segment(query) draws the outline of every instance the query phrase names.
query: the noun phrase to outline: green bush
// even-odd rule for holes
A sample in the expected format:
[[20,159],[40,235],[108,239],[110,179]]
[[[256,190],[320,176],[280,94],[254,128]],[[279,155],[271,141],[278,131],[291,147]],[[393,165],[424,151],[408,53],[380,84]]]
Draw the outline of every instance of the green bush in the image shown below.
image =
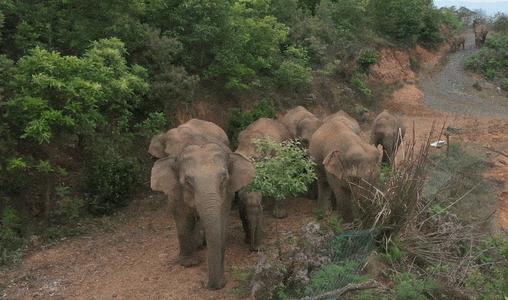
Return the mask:
[[414,274],[408,273],[402,273],[395,276],[396,284],[394,289],[395,291],[395,299],[400,300],[424,300],[428,299],[425,293],[435,290],[438,286],[434,281],[430,280],[421,279],[417,278]]
[[111,153],[105,153],[91,162],[86,173],[86,182],[87,190],[90,194],[87,200],[88,210],[94,215],[112,214],[118,209],[126,206],[129,202],[135,189],[139,183],[139,164],[133,159],[125,158],[113,152]]
[[307,192],[308,186],[317,179],[314,169],[315,164],[309,157],[298,141],[291,141],[280,143],[273,142],[269,138],[255,141],[256,146],[262,157],[254,162],[256,170],[256,176],[249,186],[249,190],[259,192],[264,196],[278,200],[281,200],[289,196],[295,196]]
[[361,72],[366,73],[368,73],[370,67],[378,62],[378,54],[376,50],[374,49],[363,49],[360,53],[357,59],[357,64]]
[[489,37],[486,42],[484,47],[479,51],[471,56],[466,61],[466,68],[473,71],[484,75],[489,80],[499,81],[502,86],[504,81],[508,76],[508,52],[505,50],[508,49],[508,34],[504,33],[505,34],[497,34]]
[[309,58],[305,49],[301,48],[290,47],[285,53],[285,60],[280,64],[279,69],[274,72],[274,74],[279,86],[290,90],[299,91],[308,88],[312,80],[311,68],[308,66]]
[[359,90],[363,95],[368,97],[372,95],[372,91],[364,81],[368,78],[365,74],[357,72],[353,76],[351,80],[351,84]]
[[305,294],[310,295],[314,295],[337,289],[341,288],[351,283],[357,283],[366,280],[366,277],[358,274],[358,271],[361,267],[359,262],[350,260],[348,260],[339,265],[337,264],[330,264],[325,266],[311,275],[311,281],[305,289]]
[[232,146],[236,147],[238,142],[237,139],[240,132],[248,127],[252,123],[261,118],[273,118],[276,116],[278,108],[272,100],[265,99],[255,104],[252,109],[248,111],[238,108],[232,110],[229,120],[228,129],[228,135],[230,139]]
[[24,233],[25,225],[17,210],[11,207],[5,207],[1,215],[0,232],[0,266],[17,261],[21,255],[21,249],[24,245],[24,241],[22,237]]

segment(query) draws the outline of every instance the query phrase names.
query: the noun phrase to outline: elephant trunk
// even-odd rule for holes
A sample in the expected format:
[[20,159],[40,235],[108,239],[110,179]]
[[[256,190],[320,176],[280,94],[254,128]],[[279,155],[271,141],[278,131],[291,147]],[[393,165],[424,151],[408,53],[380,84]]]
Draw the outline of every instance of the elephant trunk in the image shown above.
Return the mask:
[[204,227],[207,246],[208,268],[209,277],[208,288],[214,290],[223,288],[226,282],[224,275],[225,236],[226,220],[226,216],[224,204],[224,200],[219,193],[204,193],[196,195],[198,213]]

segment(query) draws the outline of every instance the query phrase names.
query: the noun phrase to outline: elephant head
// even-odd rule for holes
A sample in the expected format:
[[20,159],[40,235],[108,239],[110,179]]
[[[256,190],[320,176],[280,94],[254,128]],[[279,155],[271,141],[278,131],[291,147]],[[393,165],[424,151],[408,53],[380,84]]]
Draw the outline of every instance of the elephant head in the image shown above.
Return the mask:
[[157,158],[162,158],[168,156],[165,152],[166,140],[167,140],[166,133],[159,133],[152,138],[150,143],[148,153]]
[[297,123],[296,130],[296,136],[301,139],[302,142],[306,145],[308,145],[311,138],[315,131],[322,125],[322,121],[316,117],[309,117],[301,120]]
[[180,207],[185,207],[184,211],[195,210],[205,231],[208,255],[209,289],[221,289],[225,284],[224,271],[224,263],[226,219],[229,212],[232,196],[235,192],[246,186],[256,174],[252,163],[242,155],[225,150],[224,146],[214,143],[207,143],[200,145],[188,145],[176,158],[170,157],[159,159],[152,167],[151,188],[156,191],[160,191],[179,202]]
[[327,172],[331,174],[341,182],[344,184],[351,180],[357,182],[362,178],[371,181],[377,177],[379,173],[381,160],[382,160],[382,153],[374,146],[365,144],[362,148],[360,145],[350,147],[347,151],[343,152],[339,151],[333,151],[324,159],[323,164]]

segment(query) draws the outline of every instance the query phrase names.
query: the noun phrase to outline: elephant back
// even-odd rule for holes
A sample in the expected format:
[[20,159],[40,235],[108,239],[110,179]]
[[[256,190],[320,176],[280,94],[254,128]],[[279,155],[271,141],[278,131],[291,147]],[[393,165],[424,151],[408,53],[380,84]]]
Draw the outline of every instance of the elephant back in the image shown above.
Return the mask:
[[267,118],[260,118],[249,126],[239,134],[239,145],[237,151],[247,156],[257,156],[258,154],[255,148],[254,141],[258,139],[268,138],[276,142],[280,142],[291,139],[291,135],[285,125],[280,122],[279,121]]
[[326,117],[323,121],[325,123],[329,122],[333,120],[337,122],[341,122],[351,129],[354,133],[359,134],[361,131],[359,124],[356,119],[352,117],[347,113],[342,110],[339,111]]
[[286,113],[281,119],[280,117],[280,122],[285,125],[293,139],[298,137],[297,127],[300,122],[305,119],[309,118],[313,119],[317,117],[302,106],[298,106],[286,112]]

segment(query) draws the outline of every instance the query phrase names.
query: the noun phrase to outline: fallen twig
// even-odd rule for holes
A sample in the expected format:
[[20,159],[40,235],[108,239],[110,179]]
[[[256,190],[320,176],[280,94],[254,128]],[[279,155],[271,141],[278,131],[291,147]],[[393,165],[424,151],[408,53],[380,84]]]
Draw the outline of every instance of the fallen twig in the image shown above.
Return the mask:
[[316,296],[310,296],[308,297],[300,298],[300,300],[316,300],[328,298],[332,297],[336,297],[336,299],[338,299],[343,295],[347,293],[352,291],[370,289],[377,288],[381,286],[376,280],[369,280],[369,281],[357,284],[355,284],[351,283],[342,288],[324,293],[320,294]]
[[497,150],[493,148],[488,146],[484,146],[484,148],[492,152],[494,152],[503,156],[507,158],[508,158],[508,154],[505,153],[505,152],[498,150]]

